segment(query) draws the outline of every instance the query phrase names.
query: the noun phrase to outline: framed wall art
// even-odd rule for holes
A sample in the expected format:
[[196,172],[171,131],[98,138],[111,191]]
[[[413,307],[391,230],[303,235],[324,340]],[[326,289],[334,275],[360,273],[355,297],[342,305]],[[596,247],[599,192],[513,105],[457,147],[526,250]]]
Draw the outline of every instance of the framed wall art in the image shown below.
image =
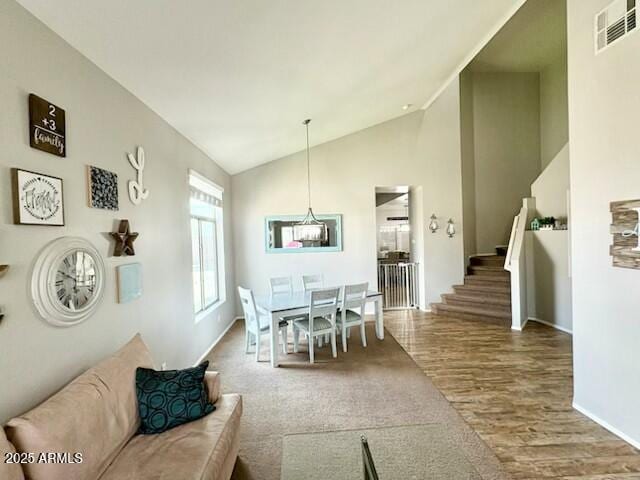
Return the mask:
[[118,299],[119,303],[128,303],[141,297],[143,292],[142,281],[142,265],[139,263],[134,263],[130,264],[127,264],[116,267],[117,273]]
[[34,94],[29,94],[29,121],[30,143],[30,147],[61,157],[66,157],[66,137],[65,110]]
[[613,237],[613,242],[610,248],[610,254],[612,258],[612,263],[614,267],[640,269],[640,199],[632,200],[611,202],[610,209],[612,217],[612,221],[610,231]]
[[89,206],[93,208],[103,209],[115,211],[119,211],[118,190],[118,178],[117,174],[94,166],[87,166],[89,198]]
[[14,223],[22,225],[33,225],[64,226],[64,213],[63,180],[59,178],[39,173],[14,168],[11,169],[13,196],[13,209]]

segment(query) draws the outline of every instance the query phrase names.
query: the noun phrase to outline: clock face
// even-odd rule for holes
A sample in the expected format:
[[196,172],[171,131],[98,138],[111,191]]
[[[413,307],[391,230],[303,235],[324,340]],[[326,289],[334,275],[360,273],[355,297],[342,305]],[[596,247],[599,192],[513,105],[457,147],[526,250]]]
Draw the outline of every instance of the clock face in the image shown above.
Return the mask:
[[76,250],[64,257],[56,266],[55,281],[55,288],[57,299],[64,308],[73,312],[81,309],[91,302],[96,294],[96,263],[93,257],[87,252],[80,250]]

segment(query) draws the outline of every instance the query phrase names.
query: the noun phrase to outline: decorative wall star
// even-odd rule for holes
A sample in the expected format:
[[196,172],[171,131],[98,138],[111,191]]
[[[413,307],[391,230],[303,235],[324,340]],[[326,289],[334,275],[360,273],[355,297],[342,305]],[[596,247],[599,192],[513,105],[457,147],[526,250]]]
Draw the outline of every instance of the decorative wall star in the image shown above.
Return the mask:
[[130,232],[129,220],[121,220],[117,231],[110,234],[115,241],[116,242],[113,255],[116,256],[134,256],[135,252],[133,244],[139,234]]

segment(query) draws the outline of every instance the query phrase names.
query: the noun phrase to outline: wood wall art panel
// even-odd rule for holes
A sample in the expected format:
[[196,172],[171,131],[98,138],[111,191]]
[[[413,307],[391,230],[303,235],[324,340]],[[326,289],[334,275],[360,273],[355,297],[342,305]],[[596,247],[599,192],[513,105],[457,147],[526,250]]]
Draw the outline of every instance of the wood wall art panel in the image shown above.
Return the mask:
[[66,157],[66,133],[65,110],[34,94],[29,94],[29,121],[30,143],[30,147],[61,157]]
[[613,266],[618,267],[627,268],[640,269],[640,199],[634,200],[611,202],[610,209],[612,217],[612,223],[610,228],[610,232],[613,236],[613,243],[610,247],[610,254],[612,257]]

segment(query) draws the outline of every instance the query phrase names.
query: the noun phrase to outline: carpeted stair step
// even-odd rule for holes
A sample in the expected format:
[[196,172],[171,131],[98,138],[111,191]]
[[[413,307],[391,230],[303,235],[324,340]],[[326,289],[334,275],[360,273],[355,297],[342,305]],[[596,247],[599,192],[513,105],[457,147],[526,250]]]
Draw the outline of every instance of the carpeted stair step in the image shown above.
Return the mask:
[[453,287],[455,293],[458,294],[468,296],[491,296],[497,298],[510,300],[511,296],[510,293],[510,289],[500,285],[498,286],[482,284],[478,285],[470,285],[457,285]]
[[510,272],[506,270],[501,266],[471,266],[467,268],[470,275],[489,276],[506,277],[510,277]]
[[505,263],[505,256],[493,255],[473,255],[469,257],[469,262],[471,266],[498,266],[503,267]]
[[487,308],[492,310],[510,312],[511,310],[511,303],[510,299],[500,296],[482,295],[463,295],[453,293],[455,294],[443,294],[442,298],[445,304],[452,305],[464,306],[481,309]]
[[508,251],[508,245],[501,245],[495,247],[496,253],[501,256],[506,256]]
[[440,303],[431,304],[433,313],[440,316],[460,319],[465,320],[475,320],[486,321],[507,325],[511,324],[511,313],[505,311],[486,308],[476,308],[467,306],[451,305]]
[[491,285],[493,286],[510,288],[510,277],[477,275],[466,275],[464,278],[465,285]]

